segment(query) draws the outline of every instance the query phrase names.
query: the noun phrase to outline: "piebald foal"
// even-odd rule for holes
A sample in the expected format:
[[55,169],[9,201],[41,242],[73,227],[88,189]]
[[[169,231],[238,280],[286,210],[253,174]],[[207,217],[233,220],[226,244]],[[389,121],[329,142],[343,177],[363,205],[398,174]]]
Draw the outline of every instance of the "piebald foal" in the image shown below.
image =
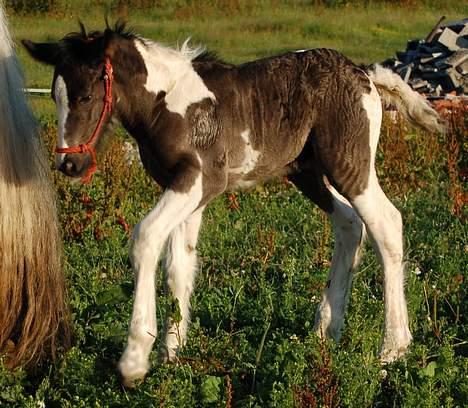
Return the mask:
[[[319,335],[339,339],[354,269],[359,264],[360,250],[367,229],[384,271],[385,325],[381,359],[386,362],[396,359],[405,352],[411,340],[404,294],[402,223],[400,214],[384,194],[377,179],[374,163],[382,116],[381,97],[398,106],[407,119],[430,130],[442,130],[437,114],[396,75],[380,67],[361,69],[336,51],[325,49],[306,50],[258,60],[237,66],[225,63],[206,53],[183,46],[179,51],[133,35],[119,24],[102,32],[70,34],[57,43],[40,44],[23,41],[33,58],[55,66],[52,90],[58,113],[58,145],[57,166],[70,177],[85,177],[95,163],[91,151],[112,118],[116,117],[136,140],[144,167],[165,190],[156,206],[134,229],[131,257],[136,281],[133,311],[126,348],[118,364],[124,385],[131,386],[149,370],[149,356],[157,329],[155,303],[155,270],[162,250],[167,241],[166,263],[168,286],[179,303],[182,319],[178,326],[169,319],[165,342],[165,359],[173,360],[179,347],[185,342],[189,316],[189,303],[194,284],[197,238],[204,208],[214,198],[228,189],[250,186],[272,176],[285,175],[308,197],[330,215],[335,237],[335,247],[327,285],[317,312],[315,328]],[[66,150],[81,144],[82,154]],[[95,129],[95,139],[90,140],[89,129]]]

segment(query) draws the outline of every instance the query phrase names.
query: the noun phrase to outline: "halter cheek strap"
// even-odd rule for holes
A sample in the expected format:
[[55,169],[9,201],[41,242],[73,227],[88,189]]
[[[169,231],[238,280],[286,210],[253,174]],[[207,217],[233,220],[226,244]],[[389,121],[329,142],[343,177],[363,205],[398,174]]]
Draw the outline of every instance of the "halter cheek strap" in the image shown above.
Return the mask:
[[90,182],[94,173],[97,169],[97,162],[95,146],[97,139],[105,120],[106,114],[112,115],[112,92],[113,72],[113,68],[111,63],[109,57],[106,57],[105,62],[103,79],[105,88],[104,103],[99,120],[90,138],[85,144],[81,144],[77,146],[67,147],[66,148],[56,147],[55,152],[58,153],[79,153],[77,154],[89,153],[91,157],[91,163],[86,173],[81,180],[84,185]]

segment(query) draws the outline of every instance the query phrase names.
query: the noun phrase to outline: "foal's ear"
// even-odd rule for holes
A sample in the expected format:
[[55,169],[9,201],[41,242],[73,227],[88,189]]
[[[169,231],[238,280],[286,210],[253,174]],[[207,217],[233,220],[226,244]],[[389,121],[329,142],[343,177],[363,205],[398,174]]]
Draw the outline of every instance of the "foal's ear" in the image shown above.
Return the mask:
[[35,43],[29,40],[22,40],[22,44],[33,58],[40,62],[45,63],[51,65],[56,65],[59,59],[60,48],[58,43]]

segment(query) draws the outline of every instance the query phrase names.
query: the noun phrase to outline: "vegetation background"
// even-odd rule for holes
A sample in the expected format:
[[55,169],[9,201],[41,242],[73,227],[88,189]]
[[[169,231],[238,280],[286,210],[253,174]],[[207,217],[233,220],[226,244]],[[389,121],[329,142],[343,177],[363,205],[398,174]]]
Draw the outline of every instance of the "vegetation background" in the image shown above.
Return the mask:
[[[144,383],[133,391],[121,390],[113,370],[123,348],[131,307],[133,278],[127,254],[130,229],[154,206],[161,191],[144,173],[137,160],[129,164],[121,144],[130,140],[120,128],[110,141],[106,156],[100,158],[100,172],[90,186],[72,185],[55,171],[54,179],[59,195],[65,254],[65,268],[75,329],[75,346],[55,362],[42,365],[31,373],[20,370],[9,372],[0,364],[0,406],[10,407],[294,407],[463,407],[468,399],[466,270],[468,258],[466,219],[467,115],[456,111],[447,118],[451,130],[445,135],[426,134],[386,118],[378,154],[378,170],[383,186],[404,216],[408,303],[414,343],[406,358],[383,368],[377,359],[383,321],[382,275],[372,251],[367,250],[353,287],[346,327],[340,344],[320,340],[310,331],[331,258],[332,236],[327,218],[284,180],[217,198],[206,212],[199,245],[200,267],[193,299],[193,319],[187,347],[182,350],[178,364],[161,365],[152,357],[153,367]],[[405,48],[408,39],[424,38],[442,14],[453,20],[468,17],[467,2],[447,0],[365,1],[185,0],[165,1],[134,0],[128,1],[6,0],[15,39],[28,38],[37,41],[55,40],[76,29],[78,17],[91,29],[103,28],[104,15],[127,18],[141,35],[172,45],[180,44],[188,37],[218,52],[225,60],[235,63],[288,50],[318,47],[334,47],[359,63],[379,62]],[[50,98],[31,99],[42,126],[44,140],[51,148],[55,142],[56,118]],[[29,86],[49,87],[52,70],[34,62],[17,47]],[[173,301],[165,296],[162,273],[158,277],[158,323],[162,324],[166,312],[174,311]]]

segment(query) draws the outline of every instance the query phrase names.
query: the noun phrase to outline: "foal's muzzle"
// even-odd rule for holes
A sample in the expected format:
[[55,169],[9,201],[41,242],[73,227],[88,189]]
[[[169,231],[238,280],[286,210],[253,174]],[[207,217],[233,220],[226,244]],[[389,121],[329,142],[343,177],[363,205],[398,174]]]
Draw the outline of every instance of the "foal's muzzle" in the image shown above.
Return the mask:
[[77,172],[75,163],[74,163],[70,160],[67,159],[62,162],[58,169],[60,171],[66,175],[69,176],[74,177]]
[[76,178],[78,177],[82,177],[85,172],[86,171],[90,161],[88,155],[79,155],[81,156],[75,155],[66,155],[63,160],[58,167],[58,170],[65,174],[67,176]]

